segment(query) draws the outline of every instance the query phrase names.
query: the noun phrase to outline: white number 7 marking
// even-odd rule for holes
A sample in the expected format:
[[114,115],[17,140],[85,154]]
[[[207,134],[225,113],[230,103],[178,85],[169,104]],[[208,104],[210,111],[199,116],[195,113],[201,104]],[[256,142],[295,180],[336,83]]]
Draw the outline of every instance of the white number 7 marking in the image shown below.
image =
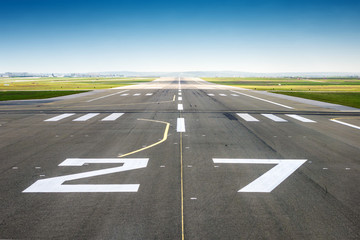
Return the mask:
[[304,163],[308,160],[302,159],[242,159],[220,159],[214,158],[213,161],[215,163],[227,163],[250,164],[277,164],[277,165],[246,186],[239,190],[238,192],[270,192],[274,189]]
[[113,158],[88,159],[78,158],[68,158],[58,166],[82,166],[86,163],[123,163],[123,165],[119,167],[110,168],[74,174],[50,178],[37,181],[29,187],[22,192],[26,193],[45,192],[51,193],[58,192],[137,192],[140,184],[84,184],[62,185],[64,182],[79,179],[114,173],[127,171],[136,169],[145,168],[148,162],[148,158],[125,159]]

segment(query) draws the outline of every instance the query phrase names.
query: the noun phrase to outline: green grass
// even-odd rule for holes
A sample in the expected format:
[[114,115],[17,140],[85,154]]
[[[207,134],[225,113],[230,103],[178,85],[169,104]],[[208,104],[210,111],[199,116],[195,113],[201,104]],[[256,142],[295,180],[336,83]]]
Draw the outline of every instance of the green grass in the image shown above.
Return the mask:
[[360,108],[360,78],[318,78],[310,79],[288,78],[202,78],[205,80],[213,83],[244,88],[258,90],[269,91],[282,94],[316,100],[348,106]]
[[330,93],[316,92],[276,92],[286,95],[299,97],[308,99],[321,101],[326,102],[343,105],[358,108],[360,108],[360,92],[335,92]]
[[87,90],[102,89],[106,89],[131,85],[148,82],[154,80],[154,78],[93,78],[68,78],[62,77],[64,78],[0,78],[0,90],[65,90]]
[[42,99],[56,97],[61,96],[74,94],[79,93],[86,92],[88,91],[0,91],[0,101],[13,100],[37,99]]

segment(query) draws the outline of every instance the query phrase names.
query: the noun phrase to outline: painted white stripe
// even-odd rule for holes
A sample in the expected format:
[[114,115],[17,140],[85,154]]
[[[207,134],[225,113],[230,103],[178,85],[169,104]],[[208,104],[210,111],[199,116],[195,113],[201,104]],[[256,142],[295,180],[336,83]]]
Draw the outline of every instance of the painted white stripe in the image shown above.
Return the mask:
[[208,94],[208,96],[214,96],[214,94]]
[[230,92],[235,92],[235,93],[243,95],[249,97],[259,100],[273,104],[286,108],[290,109],[294,109],[292,107],[281,104],[271,101],[257,97],[243,93],[241,93],[236,91],[232,91]]
[[177,94],[180,96],[182,96],[182,93],[180,92]]
[[125,113],[113,113],[108,116],[102,119],[101,121],[114,121],[123,115]]
[[185,122],[184,118],[177,118],[177,132],[185,132]]
[[73,113],[65,113],[67,114],[62,114],[51,118],[46,120],[43,121],[58,121],[71,116],[75,114]]
[[293,118],[302,122],[315,123],[317,122],[312,120],[311,120],[304,117],[298,116],[300,115],[292,114],[286,114],[286,116]]
[[221,96],[228,96],[225,94],[218,94]]
[[213,163],[227,163],[250,164],[277,164],[277,165],[249,184],[238,191],[239,192],[270,192],[274,189],[280,184],[295,171],[304,163],[308,160],[304,159],[213,159]]
[[128,94],[122,94],[119,96],[126,96],[130,94]]
[[182,97],[178,97],[178,101],[182,101]]
[[237,94],[230,94],[233,96],[240,96]]
[[246,121],[251,122],[258,122],[259,120],[253,117],[249,114],[243,114],[237,113],[237,115]]
[[142,94],[139,93],[137,93],[132,96],[140,96]]
[[329,120],[343,125],[345,125],[353,128],[360,129],[360,127],[355,125],[343,122],[338,120],[332,119]]
[[288,121],[284,119],[279,117],[272,114],[260,114],[263,116],[272,120],[276,122],[286,122]]
[[147,93],[146,96],[150,96],[154,94],[152,93]]
[[178,104],[178,110],[183,110],[184,108],[183,109],[183,104]]
[[78,118],[72,121],[86,121],[100,114],[98,113],[90,113],[88,114],[87,114]]
[[122,93],[127,91],[129,90],[125,90],[120,92],[115,93],[100,97],[86,101],[86,102],[90,102],[101,99],[111,96]]

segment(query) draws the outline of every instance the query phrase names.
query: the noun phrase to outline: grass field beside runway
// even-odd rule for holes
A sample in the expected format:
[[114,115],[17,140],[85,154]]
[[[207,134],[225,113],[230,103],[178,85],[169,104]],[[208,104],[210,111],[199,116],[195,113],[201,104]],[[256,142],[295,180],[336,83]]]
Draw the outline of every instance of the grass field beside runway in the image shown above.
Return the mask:
[[15,100],[37,99],[42,99],[56,97],[74,94],[85,92],[88,92],[86,91],[5,91],[0,91],[0,101]]
[[255,90],[259,90],[266,91],[309,99],[338,104],[359,108],[360,108],[360,79],[356,78],[345,78],[341,79],[337,78],[319,78],[309,79],[287,78],[202,78],[205,80],[213,83],[244,88]]
[[94,78],[80,78],[53,77],[49,78],[0,78],[0,90],[12,91],[29,90],[84,90],[105,89],[126,86],[141,83],[149,82],[154,80],[154,78]]
[[55,77],[47,78],[0,78],[0,101],[13,100],[42,99],[67,95],[79,93],[91,90],[102,89],[106,89],[131,85],[153,81],[155,78],[77,78]]

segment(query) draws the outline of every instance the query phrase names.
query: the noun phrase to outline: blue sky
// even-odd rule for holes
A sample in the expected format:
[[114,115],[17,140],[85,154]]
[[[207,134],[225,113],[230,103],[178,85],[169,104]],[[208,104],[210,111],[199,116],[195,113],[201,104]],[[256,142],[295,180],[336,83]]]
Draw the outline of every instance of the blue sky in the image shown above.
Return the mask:
[[360,0],[240,0],[235,1],[175,0],[159,1],[121,0],[115,1],[71,0],[0,0],[0,72],[13,71],[42,72],[87,72],[128,70],[133,71],[159,71],[226,70],[258,72],[360,72]]

